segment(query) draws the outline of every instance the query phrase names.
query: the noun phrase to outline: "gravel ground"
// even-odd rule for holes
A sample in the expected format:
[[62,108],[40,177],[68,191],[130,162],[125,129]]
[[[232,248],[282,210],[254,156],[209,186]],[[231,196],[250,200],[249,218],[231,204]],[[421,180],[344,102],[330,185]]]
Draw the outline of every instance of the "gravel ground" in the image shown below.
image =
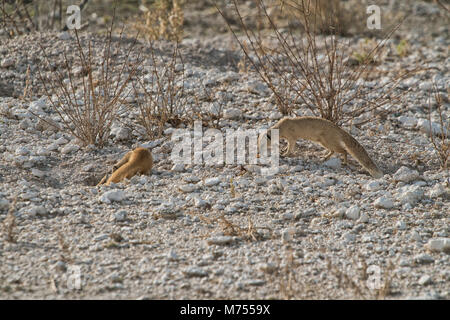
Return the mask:
[[[174,128],[167,126],[161,139],[148,141],[136,132],[127,131],[122,122],[114,124],[110,140],[104,148],[83,147],[69,134],[54,131],[34,116],[31,111],[58,121],[56,114],[42,94],[42,85],[36,75],[37,66],[42,63],[39,41],[56,56],[64,51],[75,52],[75,42],[64,33],[33,34],[2,41],[0,47],[0,223],[0,298],[5,299],[279,299],[416,299],[450,299],[450,221],[449,172],[440,170],[437,156],[428,136],[428,97],[433,79],[444,99],[443,118],[449,120],[449,26],[428,37],[413,32],[402,34],[410,43],[410,54],[402,58],[393,54],[378,67],[388,77],[403,68],[423,64],[425,56],[430,71],[418,73],[400,86],[412,89],[393,113],[364,125],[345,128],[363,145],[385,174],[383,178],[373,180],[353,159],[351,167],[343,166],[338,156],[322,163],[323,149],[305,141],[299,142],[296,157],[280,158],[279,174],[263,177],[252,165],[174,165],[170,158]],[[270,99],[271,91],[256,75],[236,68],[242,56],[230,35],[183,40],[181,48],[185,58],[186,86],[194,91],[201,87],[217,88],[216,99],[224,104],[224,117],[220,122],[220,130],[266,128],[282,117]],[[155,164],[151,176],[135,177],[125,183],[94,187],[108,167],[130,149],[141,145],[151,147]],[[26,81],[26,69],[31,65],[31,102],[20,100]],[[162,43],[158,53],[167,58],[170,45]],[[438,114],[432,111],[433,130],[439,130]],[[89,35],[97,49],[103,42],[100,36]],[[205,103],[201,107],[214,109],[214,102]],[[16,218],[12,229],[8,211]],[[134,118],[132,114],[122,114],[125,120]],[[150,59],[146,45],[143,59]],[[11,233],[17,241],[6,241]]]

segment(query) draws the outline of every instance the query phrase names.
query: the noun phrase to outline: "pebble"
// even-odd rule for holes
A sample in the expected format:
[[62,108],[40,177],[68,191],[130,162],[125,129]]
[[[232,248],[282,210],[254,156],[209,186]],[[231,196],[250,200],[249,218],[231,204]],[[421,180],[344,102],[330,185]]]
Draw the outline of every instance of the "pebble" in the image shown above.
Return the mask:
[[432,283],[432,278],[428,275],[423,275],[423,277],[422,275],[418,281],[419,284],[422,285],[427,285]]
[[116,212],[113,217],[114,221],[118,222],[122,222],[126,220],[127,220],[127,212],[125,210],[121,210],[117,212]]
[[106,192],[100,196],[100,201],[108,204],[112,202],[119,202],[125,199],[126,198],[125,193],[121,190],[111,190]]
[[186,277],[206,277],[208,276],[208,272],[205,270],[198,267],[190,267],[183,270],[183,272]]
[[393,175],[393,179],[396,181],[399,181],[407,183],[415,180],[420,177],[418,171],[409,169],[408,167],[404,166],[401,167],[401,168],[397,170],[397,172]]
[[429,239],[428,244],[427,242],[426,246],[429,250],[434,251],[450,253],[450,238],[431,238],[433,239]]
[[414,256],[414,261],[419,264],[429,264],[434,262],[434,258],[427,254],[421,254]]
[[324,165],[330,168],[335,169],[339,169],[341,166],[341,160],[338,158],[331,158],[324,162],[323,163]]
[[218,236],[216,237],[212,237],[208,239],[207,240],[207,244],[212,245],[226,245],[231,244],[234,240],[234,238],[230,236]]
[[382,196],[382,197],[376,199],[373,204],[377,208],[390,209],[394,207],[395,205],[393,201],[390,197],[386,196]]
[[360,214],[360,209],[357,205],[353,205],[355,206],[352,206],[346,210],[345,215],[348,219],[355,220],[357,220],[359,218]]
[[220,183],[221,182],[220,178],[216,177],[212,177],[214,178],[209,178],[205,179],[204,185],[208,187],[214,186]]

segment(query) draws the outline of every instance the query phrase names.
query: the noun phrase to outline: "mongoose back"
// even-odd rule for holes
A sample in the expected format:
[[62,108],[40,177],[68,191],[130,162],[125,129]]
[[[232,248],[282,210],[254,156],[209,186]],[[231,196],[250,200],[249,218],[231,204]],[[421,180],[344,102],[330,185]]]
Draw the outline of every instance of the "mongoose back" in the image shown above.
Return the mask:
[[114,165],[114,170],[110,177],[106,180],[107,175],[100,181],[98,185],[104,184],[108,186],[111,182],[116,183],[120,182],[125,179],[129,179],[137,174],[144,174],[148,175],[152,169],[153,161],[152,155],[150,151],[146,148],[137,148],[127,153],[119,162]]
[[[297,139],[304,139],[312,141],[321,145],[330,151],[325,157],[324,161],[336,152],[344,155],[344,163],[347,163],[347,153],[357,160],[374,178],[379,178],[383,176],[383,172],[379,169],[369,156],[364,148],[348,133],[330,121],[321,118],[313,117],[299,117],[295,118],[283,118],[269,129],[279,129],[279,137],[287,139],[288,145],[288,149],[283,155],[293,154]],[[260,148],[262,136],[258,137],[258,145]],[[270,140],[270,131],[267,131],[267,139]]]

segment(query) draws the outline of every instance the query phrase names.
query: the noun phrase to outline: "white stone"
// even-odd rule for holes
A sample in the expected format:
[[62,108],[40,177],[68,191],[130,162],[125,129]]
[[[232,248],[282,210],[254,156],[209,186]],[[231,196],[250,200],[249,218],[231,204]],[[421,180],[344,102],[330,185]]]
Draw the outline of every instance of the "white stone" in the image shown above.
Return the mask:
[[371,181],[364,185],[365,190],[370,191],[377,191],[381,189],[382,187],[381,183],[377,181]]
[[111,190],[106,192],[100,197],[100,201],[104,203],[119,202],[125,199],[126,198],[125,193],[121,190]]
[[238,109],[232,108],[228,109],[225,109],[223,113],[223,117],[226,119],[240,119],[242,116],[242,111]]
[[30,150],[28,148],[24,147],[18,147],[17,149],[16,147],[15,153],[16,155],[25,156],[30,154]]
[[209,187],[214,186],[220,183],[221,182],[220,178],[216,177],[212,177],[214,178],[209,178],[205,179],[204,184],[205,186]]
[[333,158],[331,158],[324,162],[322,163],[326,166],[333,169],[339,169],[341,166],[341,160],[339,158],[335,157]]
[[445,187],[441,184],[437,184],[427,193],[430,198],[434,198],[439,197],[444,194],[446,193]]
[[401,116],[398,118],[398,122],[399,120],[405,128],[412,128],[416,127],[418,120],[415,118],[413,117]]
[[403,204],[407,204],[412,205],[422,199],[424,194],[423,190],[420,186],[412,185],[410,186],[405,186],[401,188],[397,196],[397,199]]
[[45,176],[45,172],[42,171],[35,168],[34,167],[31,171],[32,175],[36,177],[41,178]]
[[184,193],[189,193],[194,191],[198,189],[198,186],[194,184],[187,184],[179,186],[179,190]]
[[207,240],[207,244],[212,245],[227,245],[233,242],[233,237],[229,236],[215,236],[217,237],[212,237],[208,239]]
[[78,151],[81,148],[78,145],[74,144],[67,144],[61,149],[61,153],[63,154],[67,154]]
[[418,171],[414,170],[412,170],[404,166],[401,167],[401,168],[397,170],[397,172],[393,175],[393,179],[396,181],[401,181],[407,183],[416,180],[419,176],[419,175]]
[[117,212],[114,215],[114,220],[117,222],[122,222],[126,220],[127,218],[127,212],[125,210],[121,210]]
[[15,60],[12,58],[5,58],[1,60],[0,65],[3,68],[7,68],[14,65],[15,64]]
[[208,203],[204,200],[198,197],[194,197],[194,206],[198,208],[206,206]]
[[181,172],[185,170],[185,165],[181,163],[178,163],[174,165],[171,169],[171,171],[177,172]]
[[0,195],[0,210],[7,210],[9,207],[9,202],[8,200],[3,198]]
[[427,285],[431,283],[432,281],[431,277],[428,275],[424,275],[422,276],[421,276],[418,282],[421,285]]
[[365,212],[366,211],[362,212],[359,219],[357,220],[362,223],[367,223],[369,221],[369,217],[367,213]]
[[41,206],[34,206],[34,205],[30,207],[25,211],[30,215],[33,216],[38,215],[42,216],[47,214],[48,212],[48,211],[45,207]]
[[354,220],[357,220],[359,218],[360,214],[360,208],[356,205],[354,205],[347,209],[345,214],[347,218]]
[[58,35],[58,38],[61,40],[67,40],[71,39],[71,36],[69,32],[65,31],[64,32],[60,32]]
[[64,145],[68,143],[69,141],[63,137],[61,137],[54,142],[58,145]]
[[382,196],[374,201],[374,206],[377,208],[389,209],[394,207],[395,206],[393,201],[390,197],[384,196]]
[[401,230],[405,230],[407,226],[405,222],[403,221],[398,221],[396,224],[397,229]]
[[198,267],[191,267],[184,269],[183,272],[187,277],[206,277],[208,274],[208,272]]
[[432,251],[446,252],[450,252],[450,238],[431,238],[426,245],[427,248]]
[[[421,132],[422,132],[428,135],[430,134],[430,121],[426,119],[419,119],[417,126]],[[431,131],[433,134],[434,135],[441,135],[442,131],[441,125],[440,124],[435,122],[431,122]],[[448,133],[444,128],[444,133],[445,133],[449,134]]]

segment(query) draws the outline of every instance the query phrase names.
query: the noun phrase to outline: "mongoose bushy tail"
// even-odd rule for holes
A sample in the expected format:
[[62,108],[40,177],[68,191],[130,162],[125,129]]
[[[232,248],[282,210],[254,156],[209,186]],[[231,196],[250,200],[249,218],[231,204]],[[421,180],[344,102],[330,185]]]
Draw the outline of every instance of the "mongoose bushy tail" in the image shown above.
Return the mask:
[[342,147],[354,158],[360,163],[362,167],[366,169],[373,177],[377,179],[382,177],[383,173],[376,165],[372,160],[362,145],[355,139],[351,135],[344,131],[348,138],[342,140]]

